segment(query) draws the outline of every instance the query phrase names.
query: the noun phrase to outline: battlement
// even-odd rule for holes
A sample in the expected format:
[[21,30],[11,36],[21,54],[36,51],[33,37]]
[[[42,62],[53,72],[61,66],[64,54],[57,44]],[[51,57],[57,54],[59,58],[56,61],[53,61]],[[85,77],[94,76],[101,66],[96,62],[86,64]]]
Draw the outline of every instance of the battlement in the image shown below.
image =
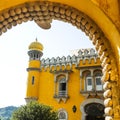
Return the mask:
[[50,60],[50,58],[44,59],[44,57],[41,61],[41,65],[40,68],[45,68],[50,67],[50,68],[54,66],[54,67],[57,66],[61,66],[59,67],[64,66],[66,67],[68,64],[71,68],[72,65],[75,65],[75,67],[79,67],[83,65],[83,66],[87,64],[93,64],[94,61],[94,64],[97,64],[99,57],[96,51],[94,50],[96,49],[90,48],[88,49],[81,49],[78,51],[78,55],[74,55],[72,56],[68,55],[67,57],[64,56],[60,58],[59,56],[56,58],[52,57]]

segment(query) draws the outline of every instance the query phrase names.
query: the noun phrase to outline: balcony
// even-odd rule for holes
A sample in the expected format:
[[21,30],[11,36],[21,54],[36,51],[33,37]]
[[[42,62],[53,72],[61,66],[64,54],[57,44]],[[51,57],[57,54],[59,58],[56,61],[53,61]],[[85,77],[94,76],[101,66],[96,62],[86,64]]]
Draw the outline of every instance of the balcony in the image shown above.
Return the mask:
[[83,96],[87,97],[91,97],[89,96],[94,97],[99,96],[103,96],[103,92],[105,91],[101,90],[93,90],[89,91],[85,90],[81,90],[80,92]]
[[55,94],[54,97],[59,103],[61,99],[62,100],[65,102],[66,102],[69,97],[66,91],[59,91],[58,94]]

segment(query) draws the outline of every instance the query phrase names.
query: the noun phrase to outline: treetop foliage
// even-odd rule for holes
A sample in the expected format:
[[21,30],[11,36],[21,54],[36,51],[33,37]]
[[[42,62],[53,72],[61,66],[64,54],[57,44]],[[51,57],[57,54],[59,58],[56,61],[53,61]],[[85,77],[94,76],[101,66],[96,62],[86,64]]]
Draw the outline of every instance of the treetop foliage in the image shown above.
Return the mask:
[[40,104],[37,102],[31,102],[27,104],[22,106],[13,112],[11,120],[58,120],[58,117],[57,112],[52,109],[52,107],[46,105]]

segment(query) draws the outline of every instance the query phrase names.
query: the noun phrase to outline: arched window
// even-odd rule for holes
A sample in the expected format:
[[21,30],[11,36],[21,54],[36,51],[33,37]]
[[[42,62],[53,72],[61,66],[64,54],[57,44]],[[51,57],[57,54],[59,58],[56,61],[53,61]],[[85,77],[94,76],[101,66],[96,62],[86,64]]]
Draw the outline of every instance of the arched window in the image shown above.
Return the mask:
[[87,74],[86,77],[86,90],[88,91],[92,91],[93,89],[93,82],[92,78],[90,74]]
[[85,69],[81,70],[80,75],[80,87],[81,93],[94,93],[92,92],[96,93],[98,90],[99,93],[103,92],[103,86],[101,80],[102,76],[102,72],[101,68],[94,68],[88,69],[88,70],[84,68]]
[[55,84],[54,88],[55,86],[54,93],[54,98],[58,98],[56,99],[59,103],[62,99],[62,101],[67,102],[65,101],[69,98],[68,93],[68,73],[60,73],[56,75],[54,81],[55,79],[54,83],[55,82],[54,86]]
[[95,74],[95,78],[96,90],[99,91],[103,89],[103,88],[101,80],[102,74],[99,72]]
[[61,78],[59,81],[59,96],[66,96],[66,79],[65,78]]
[[64,109],[60,109],[58,113],[58,116],[59,120],[67,120],[67,113]]

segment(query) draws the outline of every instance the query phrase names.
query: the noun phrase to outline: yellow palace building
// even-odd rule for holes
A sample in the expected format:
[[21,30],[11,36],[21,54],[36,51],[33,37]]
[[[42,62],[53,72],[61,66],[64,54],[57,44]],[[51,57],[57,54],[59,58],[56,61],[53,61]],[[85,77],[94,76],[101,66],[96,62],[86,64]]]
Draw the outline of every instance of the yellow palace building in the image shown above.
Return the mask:
[[99,57],[95,50],[93,48],[89,49],[79,49],[77,57],[76,55],[70,56],[68,55],[67,57],[63,56],[62,58],[58,57],[56,58],[52,57],[51,59],[47,58],[47,59],[41,58],[43,54],[43,45],[36,40],[37,41],[33,42],[29,45],[29,49],[28,53],[29,57],[29,64],[27,69],[28,75],[27,89],[26,96],[26,102],[37,100],[40,104],[41,103],[55,107],[53,108],[58,111],[59,120],[105,120],[104,115],[103,90],[103,86],[101,80],[102,74],[102,70]]

